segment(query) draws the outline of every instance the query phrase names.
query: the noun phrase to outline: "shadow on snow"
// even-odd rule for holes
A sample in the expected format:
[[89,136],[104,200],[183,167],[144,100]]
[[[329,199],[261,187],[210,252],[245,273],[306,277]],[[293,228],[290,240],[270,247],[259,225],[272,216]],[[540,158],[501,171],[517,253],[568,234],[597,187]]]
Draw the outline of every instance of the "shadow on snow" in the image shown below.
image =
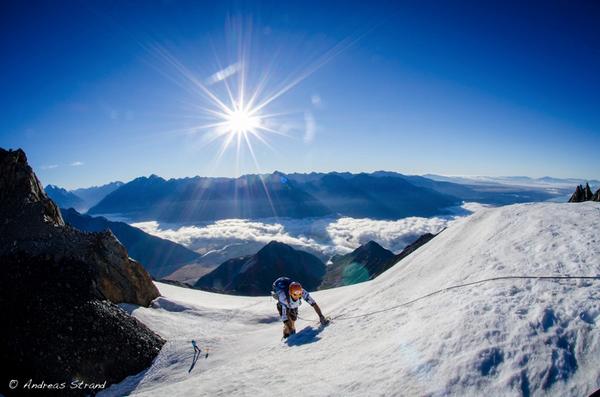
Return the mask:
[[325,327],[320,326],[316,328],[312,327],[313,326],[308,326],[303,329],[295,334],[287,338],[286,342],[288,346],[298,346],[312,343],[316,342],[320,339],[319,335]]

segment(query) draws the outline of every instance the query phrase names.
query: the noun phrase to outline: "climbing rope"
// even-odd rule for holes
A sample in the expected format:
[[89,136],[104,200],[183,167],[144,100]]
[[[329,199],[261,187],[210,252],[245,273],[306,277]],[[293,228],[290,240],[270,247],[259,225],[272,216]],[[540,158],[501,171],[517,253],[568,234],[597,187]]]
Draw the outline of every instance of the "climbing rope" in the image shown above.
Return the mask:
[[[462,284],[451,286],[437,290],[408,301],[383,309],[358,315],[348,316],[340,315],[330,318],[333,320],[346,320],[365,317],[394,310],[403,307],[432,296],[455,289],[467,287],[488,282],[503,280],[528,279],[532,279],[544,281],[552,281],[573,279],[582,280],[600,280],[600,275],[598,276],[502,276],[484,279]],[[307,322],[319,323],[319,321],[305,319],[299,316],[297,317],[300,319]]]

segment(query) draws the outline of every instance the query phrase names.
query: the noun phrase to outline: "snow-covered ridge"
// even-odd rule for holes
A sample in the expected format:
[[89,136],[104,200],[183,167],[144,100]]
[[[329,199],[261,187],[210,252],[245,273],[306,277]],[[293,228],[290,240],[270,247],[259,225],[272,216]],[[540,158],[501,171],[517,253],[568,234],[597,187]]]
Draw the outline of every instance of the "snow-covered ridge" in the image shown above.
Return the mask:
[[[319,330],[314,323],[300,320],[297,325],[299,332],[287,345],[280,342],[281,325],[276,317],[273,298],[224,296],[157,283],[163,296],[155,301],[154,308],[131,308],[134,316],[169,340],[150,370],[108,390],[105,395],[118,395],[129,392],[150,395],[285,395],[291,393],[311,396],[328,395],[545,395],[586,396],[600,387],[600,280],[501,280],[446,291],[396,309],[363,317],[350,318],[395,306],[443,288],[499,276],[600,276],[600,204],[588,202],[579,204],[528,204],[486,209],[456,222],[429,243],[373,281],[314,293],[325,314],[338,318],[328,327]],[[189,374],[193,353],[191,339],[210,349],[210,357],[201,359]],[[311,320],[316,317],[308,305],[302,305],[299,316]]]

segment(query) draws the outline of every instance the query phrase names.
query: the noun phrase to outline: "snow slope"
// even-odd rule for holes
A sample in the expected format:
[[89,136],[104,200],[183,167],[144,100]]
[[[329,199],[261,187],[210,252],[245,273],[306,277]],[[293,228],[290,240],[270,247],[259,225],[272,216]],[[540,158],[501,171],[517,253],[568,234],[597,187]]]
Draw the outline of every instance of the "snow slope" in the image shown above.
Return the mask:
[[[219,295],[157,283],[163,296],[155,301],[153,308],[126,307],[140,320],[169,340],[150,369],[108,389],[102,395],[140,394],[161,396],[298,395],[306,396],[441,395],[542,395],[585,396],[600,387],[600,280],[558,280],[518,279],[491,281],[441,292],[395,309],[356,318],[351,317],[392,307],[446,287],[499,276],[600,275],[600,204],[588,202],[579,204],[527,204],[485,209],[456,222],[425,246],[373,281],[314,293],[325,314],[338,318],[324,330],[309,322],[298,320],[299,333],[287,343],[281,341],[281,324],[275,316],[274,300],[269,297],[240,297]],[[188,374],[193,354],[191,339],[210,349],[209,358],[202,357]],[[306,303],[300,310],[300,317],[313,320],[317,317]]]

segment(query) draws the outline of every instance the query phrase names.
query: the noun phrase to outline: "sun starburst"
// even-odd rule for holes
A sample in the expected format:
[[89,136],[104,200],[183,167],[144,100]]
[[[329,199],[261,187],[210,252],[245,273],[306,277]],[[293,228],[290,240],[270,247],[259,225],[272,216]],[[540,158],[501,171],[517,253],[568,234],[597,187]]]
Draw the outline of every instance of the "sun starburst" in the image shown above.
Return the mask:
[[255,133],[260,127],[260,116],[252,116],[248,110],[244,109],[237,109],[226,115],[226,128],[233,134],[238,134]]
[[203,124],[190,126],[178,131],[187,134],[201,134],[201,145],[205,146],[220,140],[221,144],[214,163],[218,164],[225,151],[233,145],[237,147],[236,163],[239,163],[242,147],[245,146],[259,172],[260,168],[252,143],[257,141],[274,150],[269,141],[269,136],[278,135],[290,137],[289,132],[299,131],[303,133],[309,130],[314,134],[314,118],[306,116],[306,111],[270,113],[268,109],[278,100],[305,79],[354,43],[357,39],[349,39],[343,40],[327,50],[320,56],[305,64],[297,73],[275,83],[273,67],[277,64],[274,57],[267,65],[258,65],[250,71],[250,42],[251,32],[243,32],[241,24],[233,29],[236,38],[230,42],[237,43],[238,48],[232,52],[237,54],[227,66],[222,65],[215,53],[217,71],[206,79],[200,78],[164,47],[157,45],[150,48],[154,54],[177,73],[173,75],[167,71],[158,70],[189,93],[200,94],[203,98],[202,104],[191,105],[196,114],[192,116],[205,120]]

